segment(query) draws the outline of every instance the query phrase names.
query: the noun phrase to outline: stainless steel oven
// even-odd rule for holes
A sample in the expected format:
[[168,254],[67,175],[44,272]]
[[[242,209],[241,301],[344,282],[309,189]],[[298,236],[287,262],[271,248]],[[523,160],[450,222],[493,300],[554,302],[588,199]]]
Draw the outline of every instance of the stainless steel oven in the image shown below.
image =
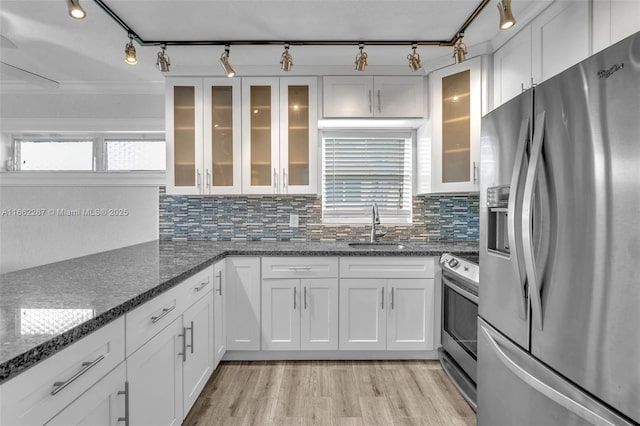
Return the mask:
[[442,347],[440,351],[440,358],[443,368],[466,400],[475,410],[476,400],[477,340],[478,288],[479,266],[471,261],[446,253],[441,256],[440,263],[442,270]]

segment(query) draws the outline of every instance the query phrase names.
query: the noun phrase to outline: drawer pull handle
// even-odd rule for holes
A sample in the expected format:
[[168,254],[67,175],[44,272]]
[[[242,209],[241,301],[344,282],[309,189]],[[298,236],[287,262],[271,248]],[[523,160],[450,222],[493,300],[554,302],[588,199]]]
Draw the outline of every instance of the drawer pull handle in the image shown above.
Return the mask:
[[125,397],[125,413],[124,417],[119,417],[116,422],[124,422],[125,426],[129,426],[129,382],[125,381],[124,385],[125,387],[124,391],[118,391],[117,394],[120,395],[124,395]]
[[210,278],[208,277],[206,282],[202,282],[199,286],[194,288],[195,293],[200,291],[210,283]]
[[61,391],[73,382],[92,368],[105,358],[105,355],[101,355],[92,362],[83,362],[82,364],[83,368],[76,373],[70,378],[65,381],[59,382],[54,382],[53,387],[55,388],[51,391],[51,395],[55,395]]
[[312,266],[289,266],[288,269],[293,271],[297,271],[301,270],[308,271],[312,269]]
[[167,308],[163,308],[162,312],[159,315],[151,317],[151,322],[154,323],[158,322],[160,320],[164,317],[169,313],[175,309],[175,305],[171,306],[173,307]]

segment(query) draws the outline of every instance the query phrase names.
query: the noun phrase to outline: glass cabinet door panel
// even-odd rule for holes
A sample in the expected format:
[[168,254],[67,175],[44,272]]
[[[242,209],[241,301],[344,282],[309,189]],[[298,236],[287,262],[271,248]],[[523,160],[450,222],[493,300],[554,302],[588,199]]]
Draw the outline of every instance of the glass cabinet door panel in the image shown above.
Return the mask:
[[192,86],[174,86],[174,148],[175,152],[174,165],[174,186],[195,186],[196,165],[195,140],[195,88]]
[[250,160],[251,166],[251,185],[260,186],[270,186],[272,182],[271,145],[271,86],[251,86],[250,93],[251,118],[250,131],[251,143],[250,150],[251,156]]
[[211,88],[212,109],[211,107],[212,117],[212,132],[211,136],[212,150],[212,186],[233,186],[233,171],[234,167],[233,160],[233,104],[232,99],[233,91],[231,86],[215,86]]
[[467,70],[442,78],[442,183],[459,182],[470,182],[471,142],[470,117],[470,71]]
[[310,163],[309,148],[309,86],[288,86],[288,172],[287,185],[309,185],[309,167]]

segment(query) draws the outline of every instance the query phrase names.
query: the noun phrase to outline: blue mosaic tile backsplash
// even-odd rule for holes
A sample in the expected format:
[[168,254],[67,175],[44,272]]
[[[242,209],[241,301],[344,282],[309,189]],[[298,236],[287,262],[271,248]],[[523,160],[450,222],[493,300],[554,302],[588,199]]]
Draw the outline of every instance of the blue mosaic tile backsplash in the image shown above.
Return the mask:
[[[369,225],[322,225],[321,197],[315,195],[249,196],[201,196],[167,195],[161,186],[159,204],[159,238],[165,240],[261,240],[276,241],[367,240],[369,233]],[[413,197],[413,223],[409,225],[386,226],[387,235],[384,239],[408,241],[477,241],[479,237],[479,194],[458,195],[433,195]],[[289,214],[297,214],[299,218],[299,228],[290,228],[289,223]]]

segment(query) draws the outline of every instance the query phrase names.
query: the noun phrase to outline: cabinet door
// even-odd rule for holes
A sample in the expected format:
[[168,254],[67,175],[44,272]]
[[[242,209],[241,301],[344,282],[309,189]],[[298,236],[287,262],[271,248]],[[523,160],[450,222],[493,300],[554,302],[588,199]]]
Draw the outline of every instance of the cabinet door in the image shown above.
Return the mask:
[[179,425],[183,420],[182,354],[183,345],[182,328],[182,316],[174,321],[127,359],[127,371],[129,386],[130,421],[132,425],[152,425],[156,426],[173,425]]
[[339,318],[339,328],[340,350],[386,350],[386,314],[387,304],[385,297],[386,279],[340,279]]
[[360,118],[373,117],[374,108],[373,99],[373,76],[362,77],[358,76],[333,76],[323,78],[323,116],[326,118]]
[[280,167],[281,175],[279,192],[285,194],[316,194],[317,188],[317,78],[294,77],[294,78],[280,78]]
[[241,179],[241,134],[240,83],[239,79],[217,78],[208,78],[204,80],[203,105],[203,111],[204,184],[204,192],[208,194],[240,194],[242,190]]
[[338,321],[339,317],[338,312],[339,286],[337,278],[327,278],[323,279],[301,279],[301,294],[300,349],[305,350],[338,350]]
[[167,79],[165,115],[166,125],[166,143],[167,165],[166,173],[167,179],[166,191],[170,194],[200,194],[203,190],[203,142],[202,79],[173,78],[175,79]]
[[214,351],[214,368],[216,368],[226,351],[226,341],[227,337],[226,328],[225,300],[227,295],[225,286],[226,272],[226,259],[216,263],[214,266],[215,279],[213,296],[214,300]]
[[243,193],[250,194],[273,194],[279,192],[281,178],[279,160],[279,91],[278,78],[266,78],[242,78],[242,143]]
[[260,278],[260,258],[231,257],[227,259],[226,271],[227,307],[226,311],[227,315],[227,350],[260,350],[260,289],[261,285]]
[[480,122],[481,116],[481,58],[477,57],[437,71],[431,74],[433,105],[432,188],[432,192],[461,192],[478,191]]
[[185,415],[189,411],[202,390],[214,369],[214,350],[213,343],[214,335],[213,293],[209,292],[203,296],[200,300],[183,313],[183,335],[185,335],[185,344],[186,354],[183,366],[183,384],[184,390],[183,395],[184,399],[183,408]]
[[387,350],[433,350],[434,317],[434,279],[391,279],[388,286],[389,306],[387,313]]
[[413,117],[420,118],[424,117],[424,77],[388,77],[390,76],[379,77],[375,76],[374,81],[374,116],[378,117],[393,118],[401,117],[408,118]]
[[44,425],[51,426],[63,426],[80,425],[93,426],[97,425],[112,426],[118,425],[121,420],[126,418],[126,400],[127,396],[125,391],[126,373],[126,365],[123,361],[118,367],[102,379],[47,423]]
[[272,279],[262,281],[262,350],[300,350],[300,280],[294,279]]
[[493,74],[494,98],[493,96],[494,108],[499,106],[521,93],[523,88],[527,88],[531,87],[532,72],[531,49],[531,27],[527,26],[517,34],[498,50],[494,54]]

